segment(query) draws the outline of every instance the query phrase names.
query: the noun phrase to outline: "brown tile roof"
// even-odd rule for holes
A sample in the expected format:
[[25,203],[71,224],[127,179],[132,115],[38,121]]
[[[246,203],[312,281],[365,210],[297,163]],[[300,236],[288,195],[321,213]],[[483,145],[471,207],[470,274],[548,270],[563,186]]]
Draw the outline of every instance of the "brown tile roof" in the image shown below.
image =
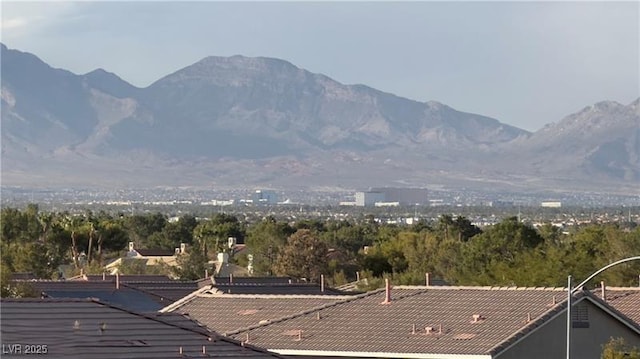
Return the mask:
[[21,343],[23,347],[27,344],[47,346],[46,358],[116,359],[121,358],[187,358],[217,356],[251,358],[278,357],[277,355],[216,335],[184,316],[171,314],[140,314],[94,300],[4,299],[0,303],[2,322],[1,331],[3,343]]
[[230,294],[253,294],[276,295],[288,295],[286,294],[296,295],[353,295],[353,293],[342,291],[328,287],[324,287],[324,292],[319,284],[305,283],[293,283],[279,284],[281,283],[267,284],[235,283],[231,284],[222,284],[216,283],[211,287],[223,293]]
[[[606,302],[614,308],[635,322],[640,325],[640,287],[622,287],[618,288],[612,287],[606,287]],[[600,289],[594,292],[598,295],[600,295]]]
[[257,325],[265,321],[273,321],[302,312],[344,300],[351,297],[295,295],[244,295],[222,294],[211,294],[201,293],[189,298],[182,303],[178,302],[174,305],[163,309],[163,311],[173,311],[187,315],[213,330],[220,333],[235,331],[240,329]]
[[[293,315],[286,319],[229,333],[231,337],[241,340],[248,338],[250,343],[275,350],[301,350],[397,353],[420,353],[486,355],[491,354],[538,325],[551,315],[563,309],[563,301],[566,297],[566,290],[553,288],[419,287],[397,287],[392,290],[392,301],[388,304],[382,304],[385,299],[385,290],[378,290],[320,308]],[[192,313],[195,319],[200,320],[199,313]]]

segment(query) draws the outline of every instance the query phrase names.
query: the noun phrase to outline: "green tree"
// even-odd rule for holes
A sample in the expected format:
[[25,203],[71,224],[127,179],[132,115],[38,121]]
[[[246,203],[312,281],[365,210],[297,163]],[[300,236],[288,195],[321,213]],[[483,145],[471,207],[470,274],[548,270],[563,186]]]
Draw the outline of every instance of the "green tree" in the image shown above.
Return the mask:
[[321,241],[315,233],[307,229],[300,229],[288,238],[287,243],[278,256],[274,267],[275,273],[279,275],[291,276],[299,278],[307,278],[310,282],[315,282],[319,281],[321,274],[327,274],[327,261],[328,247],[325,242]]
[[640,359],[640,349],[636,347],[631,347],[624,342],[626,341],[622,338],[611,338],[603,347],[601,358],[604,359]]
[[209,271],[211,274],[211,269],[205,256],[199,245],[194,245],[187,252],[178,256],[177,260],[177,265],[172,267],[172,273],[178,278],[182,280],[195,280],[204,277],[205,271]]
[[273,217],[269,216],[250,227],[247,236],[246,243],[248,251],[253,255],[253,263],[254,273],[259,275],[272,274],[275,261],[281,250],[287,242],[287,238],[296,232],[288,223],[278,221]]
[[149,248],[173,249],[178,247],[183,243],[191,245],[193,243],[194,229],[198,224],[194,216],[188,215],[180,217],[176,222],[167,222],[164,226],[161,231],[150,234],[146,243]]
[[511,217],[487,229],[481,234],[474,236],[473,240],[468,241],[462,246],[460,259],[455,268],[455,277],[460,284],[479,285],[511,285],[518,284],[515,280],[518,266],[522,263],[517,258],[523,253],[533,249],[543,244],[544,240],[533,228],[518,221],[517,217]]
[[39,293],[28,283],[22,282],[13,282],[11,279],[12,275],[12,271],[2,262],[0,262],[0,298],[16,298],[39,297]]
[[209,220],[202,221],[196,225],[192,232],[195,237],[198,241],[205,255],[208,257],[210,251],[214,255],[220,252],[228,252],[231,250],[228,246],[228,238],[233,237],[239,242],[244,242],[245,230],[243,224],[234,216],[226,214],[217,214]]
[[163,275],[168,275],[172,273],[172,270],[168,264],[164,263],[160,263],[151,265],[147,265],[147,261],[139,259],[125,259],[118,267],[118,273],[125,275],[148,275],[152,274]]
[[131,241],[135,243],[136,247],[144,248],[149,247],[147,241],[150,236],[155,233],[161,232],[167,223],[166,216],[160,213],[153,213],[155,214],[135,215],[124,217],[123,222],[123,226]]

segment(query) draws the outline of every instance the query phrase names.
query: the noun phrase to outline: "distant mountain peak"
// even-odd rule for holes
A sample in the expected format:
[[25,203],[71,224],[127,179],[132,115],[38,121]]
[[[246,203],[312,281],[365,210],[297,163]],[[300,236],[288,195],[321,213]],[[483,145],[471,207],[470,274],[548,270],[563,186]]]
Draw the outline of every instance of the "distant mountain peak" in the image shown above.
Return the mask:
[[591,109],[594,109],[600,111],[606,111],[617,110],[624,107],[625,106],[615,101],[605,100],[607,101],[602,101],[598,102],[591,106],[590,105]]
[[115,97],[130,97],[139,89],[124,80],[114,73],[105,70],[101,68],[98,68],[82,76],[84,79],[90,86]]
[[249,57],[241,55],[234,55],[229,57],[213,56],[209,56],[204,58],[191,66],[201,67],[210,66],[225,69],[241,69],[244,71],[258,70],[256,71],[275,70],[293,70],[297,71],[301,69],[285,60],[267,57]]
[[[611,101],[598,102],[534,134],[481,115],[459,111],[437,101],[418,102],[362,85],[345,85],[324,75],[312,73],[281,59],[236,55],[228,57],[210,56],[164,77],[145,88],[136,88],[109,71],[99,68],[82,75],[52,68],[31,54],[8,49],[2,44],[2,103],[2,129],[3,148],[13,145],[14,161],[32,172],[3,167],[3,177],[8,171],[21,181],[49,177],[36,162],[45,158],[51,173],[65,169],[62,179],[79,173],[95,173],[94,177],[83,177],[82,182],[127,175],[132,164],[151,169],[143,180],[148,183],[213,181],[235,185],[246,183],[303,183],[326,185],[340,177],[359,183],[405,180],[421,183],[433,180],[458,180],[487,183],[497,180],[516,181],[531,176],[536,179],[561,173],[583,173],[567,186],[583,180],[586,168],[588,180],[598,174],[629,181],[637,178],[637,146],[631,137],[638,138],[640,98],[627,106]],[[35,148],[31,159],[23,156],[24,148]],[[515,165],[519,166],[515,180],[508,178]],[[616,164],[607,164],[608,158],[616,158]],[[77,162],[80,158],[90,159],[91,163]],[[132,184],[140,180],[136,177],[129,177]],[[98,176],[101,168],[109,176]]]

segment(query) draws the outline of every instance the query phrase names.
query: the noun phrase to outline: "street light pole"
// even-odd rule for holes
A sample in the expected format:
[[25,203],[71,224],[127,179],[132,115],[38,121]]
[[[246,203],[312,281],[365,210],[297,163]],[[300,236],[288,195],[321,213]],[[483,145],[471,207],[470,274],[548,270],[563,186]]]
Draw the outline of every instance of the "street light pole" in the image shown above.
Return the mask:
[[567,301],[567,324],[566,333],[567,337],[566,348],[566,359],[570,359],[570,343],[572,322],[571,313],[571,301],[572,297],[571,282],[572,277],[573,276],[569,275],[567,281],[568,294]]
[[596,276],[604,271],[609,268],[619,264],[635,260],[640,260],[640,256],[631,257],[619,260],[599,269],[588,277],[582,282],[576,285],[573,289],[571,283],[571,275],[568,276],[568,288],[567,307],[567,331],[566,354],[566,359],[570,359],[570,350],[571,328],[572,324],[571,317],[571,304],[573,292],[584,286],[585,284]]

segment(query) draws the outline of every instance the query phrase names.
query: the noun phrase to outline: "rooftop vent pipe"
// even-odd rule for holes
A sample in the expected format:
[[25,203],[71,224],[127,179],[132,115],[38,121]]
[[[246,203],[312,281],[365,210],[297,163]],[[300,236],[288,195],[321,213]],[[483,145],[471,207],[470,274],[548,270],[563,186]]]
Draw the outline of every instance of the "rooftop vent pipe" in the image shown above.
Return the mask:
[[388,278],[385,278],[385,300],[380,304],[390,304],[391,302],[391,289],[390,282]]

